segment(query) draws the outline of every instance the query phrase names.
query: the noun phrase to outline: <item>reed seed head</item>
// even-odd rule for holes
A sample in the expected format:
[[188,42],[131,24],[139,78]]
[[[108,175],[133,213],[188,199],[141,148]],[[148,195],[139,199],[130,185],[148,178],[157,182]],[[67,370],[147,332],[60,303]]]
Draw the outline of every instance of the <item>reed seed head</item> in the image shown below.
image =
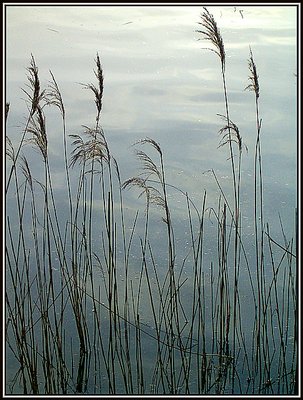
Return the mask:
[[212,14],[204,7],[204,11],[201,15],[202,22],[197,22],[205,29],[201,30],[195,30],[203,35],[203,39],[209,41],[213,44],[215,48],[207,48],[216,53],[219,57],[221,62],[221,66],[223,71],[225,70],[225,54],[224,43],[220,31],[214,18]]
[[6,154],[9,159],[13,162],[15,161],[15,153],[13,145],[10,138],[7,135],[6,138]]
[[104,81],[103,72],[100,60],[98,53],[97,52],[96,60],[95,60],[97,68],[96,72],[95,70],[94,72],[98,82],[97,86],[93,85],[95,84],[90,84],[84,85],[86,88],[92,90],[95,96],[95,102],[98,114],[98,116],[101,112],[102,108],[102,101],[104,86]]
[[232,121],[224,116],[220,114],[218,114],[227,124],[219,130],[219,134],[223,135],[218,147],[221,147],[231,142],[235,142],[237,145],[240,152],[242,152],[243,146],[245,147],[246,151],[248,150],[246,145],[243,142],[238,126]]
[[40,105],[38,105],[38,106],[35,113],[32,118],[31,117],[30,123],[27,129],[27,132],[32,133],[33,137],[31,139],[27,140],[37,146],[39,150],[40,150],[44,160],[45,162],[47,158],[47,149],[48,141],[47,137],[46,128],[45,117],[42,109]]
[[5,118],[7,121],[8,113],[9,113],[10,103],[8,102],[6,102],[5,113]]
[[257,99],[259,98],[260,92],[259,81],[256,66],[253,58],[253,54],[251,48],[250,49],[250,56],[248,60],[248,62],[249,70],[251,74],[248,78],[251,83],[244,89],[247,90],[254,91]]
[[139,140],[134,144],[140,144],[144,145],[145,144],[149,144],[156,149],[160,156],[162,156],[162,151],[159,143],[152,139],[147,137],[147,138]]
[[107,162],[109,161],[109,150],[105,139],[103,130],[99,128],[94,129],[84,126],[85,130],[83,134],[89,138],[85,140],[79,135],[68,135],[75,140],[71,144],[76,147],[73,149],[72,154],[70,165],[72,168],[77,162],[85,164],[87,161],[91,161],[93,160],[101,162],[104,160]]
[[45,93],[45,90],[41,91],[40,87],[40,83],[38,73],[38,69],[35,62],[33,55],[31,55],[31,60],[30,65],[27,69],[29,73],[28,78],[29,83],[27,86],[30,90],[29,92],[24,89],[22,89],[27,96],[31,104],[31,115],[33,115],[36,111],[39,106],[40,102],[43,98]]
[[52,105],[59,108],[60,111],[64,119],[65,115],[65,110],[63,101],[62,96],[57,83],[53,74],[51,71],[49,71],[51,75],[52,79],[49,83],[48,88],[45,94],[46,105]]

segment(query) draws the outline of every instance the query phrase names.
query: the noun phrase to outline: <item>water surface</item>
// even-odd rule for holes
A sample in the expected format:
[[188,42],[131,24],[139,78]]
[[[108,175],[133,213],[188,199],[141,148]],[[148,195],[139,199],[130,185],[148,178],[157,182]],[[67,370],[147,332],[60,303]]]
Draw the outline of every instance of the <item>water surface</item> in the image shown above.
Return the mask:
[[[11,104],[6,134],[17,144],[28,112],[22,90],[26,84],[26,72],[32,53],[38,66],[41,84],[45,86],[50,78],[49,69],[54,74],[61,91],[66,109],[68,134],[81,134],[84,126],[93,126],[96,114],[92,92],[81,85],[95,82],[95,57],[99,54],[104,74],[104,89],[101,122],[112,153],[119,163],[122,181],[138,173],[139,164],[134,155],[133,143],[143,138],[149,137],[160,143],[164,156],[167,182],[181,189],[200,207],[205,189],[207,193],[207,207],[216,209],[220,191],[209,170],[214,170],[228,199],[232,201],[230,161],[227,146],[218,148],[220,141],[218,132],[224,123],[218,114],[225,114],[220,62],[215,53],[206,49],[211,45],[197,31],[203,10],[200,6],[106,6],[8,5],[6,9],[6,100]],[[271,235],[280,243],[282,239],[280,217],[287,240],[291,240],[295,232],[295,218],[297,183],[297,9],[294,5],[269,6],[222,6],[207,7],[215,17],[224,40],[226,55],[226,75],[231,120],[237,124],[249,152],[243,152],[242,167],[242,207],[243,243],[248,244],[247,257],[253,265],[255,254],[253,217],[253,169],[256,132],[254,93],[245,90],[249,82],[248,57],[252,49],[259,77],[262,153],[264,188],[264,223],[269,222]],[[49,155],[53,173],[53,183],[60,206],[58,210],[59,220],[65,221],[67,209],[64,167],[62,156],[62,129],[57,110],[46,110],[49,142]],[[182,268],[183,260],[190,248],[191,238],[185,196],[172,188],[168,194],[175,214],[174,231],[178,249],[177,268]],[[156,258],[160,277],[165,278],[167,257],[161,212],[152,210],[150,241],[158,251]],[[144,233],[144,198],[138,199],[138,191],[125,191],[126,223],[130,230],[137,208],[143,210],[138,223],[138,236]],[[217,233],[211,217],[207,222],[208,235],[204,242],[205,280],[209,286],[211,279],[211,260],[217,257],[215,243]],[[32,173],[37,179],[42,177],[41,156],[27,145],[24,152],[32,157]],[[134,246],[132,257],[132,280],[138,279],[141,266],[140,246],[138,241]],[[142,321],[153,327],[146,298],[141,307]],[[249,287],[247,270],[243,267],[241,292],[244,297]],[[99,230],[99,221],[95,218],[93,228],[96,233],[95,249],[100,248],[102,238]],[[7,212],[12,222],[18,225],[13,201],[7,203]],[[184,306],[189,313],[191,285],[184,282],[185,298]],[[243,327],[249,323],[250,304],[243,301]],[[189,283],[193,277],[192,263],[189,259],[183,266]],[[272,273],[270,261],[264,271],[270,277]],[[197,391],[196,382],[191,382],[193,394]],[[8,193],[8,199],[14,199],[15,191]],[[102,204],[95,203],[96,214]],[[206,299],[212,295],[206,288]],[[30,222],[30,213],[24,217]],[[205,314],[211,319],[209,309]],[[146,350],[150,347],[146,338]]]

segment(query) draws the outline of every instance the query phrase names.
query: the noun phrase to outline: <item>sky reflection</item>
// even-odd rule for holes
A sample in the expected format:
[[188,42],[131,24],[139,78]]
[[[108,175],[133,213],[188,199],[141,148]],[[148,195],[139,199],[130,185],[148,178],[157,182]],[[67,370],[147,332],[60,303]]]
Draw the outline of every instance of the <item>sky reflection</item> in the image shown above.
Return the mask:
[[[20,135],[20,126],[26,115],[21,87],[26,84],[26,68],[33,53],[39,68],[41,83],[46,84],[49,79],[49,68],[54,73],[65,101],[69,133],[80,133],[83,125],[92,125],[95,119],[95,108],[91,93],[79,84],[94,82],[94,57],[99,53],[104,71],[105,82],[102,123],[112,150],[117,157],[125,174],[135,173],[137,164],[129,161],[133,157],[132,142],[147,136],[160,142],[173,178],[188,191],[204,185],[203,171],[215,167],[223,177],[228,165],[226,149],[217,149],[220,139],[218,134],[223,122],[217,114],[225,114],[219,60],[212,52],[205,50],[210,43],[199,40],[201,36],[196,32],[203,8],[199,6],[106,6],[6,5],[6,96],[12,106],[7,131],[12,137]],[[254,94],[244,90],[248,83],[248,69],[249,45],[253,51],[261,85],[262,146],[266,168],[263,176],[274,189],[277,175],[282,175],[282,181],[288,184],[289,203],[295,207],[297,135],[296,116],[297,108],[296,89],[297,52],[296,5],[268,6],[252,6],[209,6],[209,11],[213,13],[223,36],[227,58],[227,82],[229,93],[231,119],[238,125],[249,152],[243,163],[247,171],[251,170],[255,137]],[[49,127],[52,140],[51,150],[55,158],[62,147],[60,124],[52,117]]]

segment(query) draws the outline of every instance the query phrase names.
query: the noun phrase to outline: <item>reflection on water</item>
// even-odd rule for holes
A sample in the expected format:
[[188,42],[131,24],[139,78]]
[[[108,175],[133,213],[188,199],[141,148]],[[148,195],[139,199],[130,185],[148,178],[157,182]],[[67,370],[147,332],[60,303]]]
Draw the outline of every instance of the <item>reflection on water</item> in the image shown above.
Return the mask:
[[[106,132],[112,151],[119,160],[124,180],[135,173],[136,164],[129,162],[132,152],[131,146],[136,140],[149,136],[160,142],[164,149],[169,173],[176,171],[172,178],[174,183],[191,193],[197,186],[206,187],[202,173],[209,168],[219,169],[220,176],[226,175],[226,152],[217,149],[219,141],[217,133],[221,126],[221,121],[217,114],[224,114],[224,105],[218,60],[213,54],[202,49],[208,46],[207,42],[199,40],[197,30],[201,7],[125,7],[83,7],[50,7],[46,9],[39,7],[7,7],[7,98],[11,103],[11,119],[9,123],[11,134],[20,137],[18,128],[24,119],[22,93],[25,72],[31,52],[37,60],[42,80],[48,80],[48,69],[52,70],[62,91],[66,105],[68,133],[79,133],[82,125],[88,125],[94,118],[94,110],[90,94],[77,83],[86,83],[94,66],[93,62],[96,52],[100,54],[105,75],[105,80],[102,125]],[[250,152],[243,157],[244,168],[250,171],[253,164],[255,119],[253,96],[243,89],[248,85],[247,61],[249,54],[249,45],[253,49],[260,79],[263,123],[262,140],[265,167],[263,172],[267,185],[273,187],[273,192],[285,193],[284,201],[291,205],[290,212],[295,207],[296,131],[296,7],[254,7],[211,7],[224,35],[228,64],[227,69],[229,99],[233,105],[231,117],[237,124]],[[56,155],[61,147],[60,124],[50,126],[50,135],[57,139],[52,142],[51,149],[54,165],[57,165]],[[278,170],[283,171],[280,177],[289,187],[282,186],[280,180],[274,179]],[[266,208],[271,211],[271,199],[267,199]],[[34,24],[36,35],[29,35]],[[288,214],[285,219],[290,220],[292,216]],[[57,118],[51,118],[54,125]],[[61,179],[58,173],[56,182]]]
[[[12,176],[7,194],[6,279],[7,344],[6,363],[7,393],[24,394],[292,394],[296,392],[297,342],[297,308],[295,223],[296,188],[296,6],[254,7],[209,7],[221,29],[227,57],[226,74],[230,117],[237,125],[248,152],[242,152],[239,197],[241,208],[235,204],[230,154],[227,146],[219,147],[221,138],[218,133],[224,124],[225,107],[219,61],[196,32],[203,8],[195,6],[114,6],[78,7],[7,6],[7,100],[10,104],[7,133],[15,150],[8,155],[7,170]],[[28,117],[24,101],[25,73],[32,53],[38,66],[41,90],[47,87],[51,68],[62,94],[66,115],[54,107],[44,107],[41,114],[36,110],[16,165],[16,171],[11,167]],[[252,49],[260,80],[260,102],[262,159],[256,151],[256,119],[254,93],[247,92],[249,45]],[[96,85],[94,56],[99,52],[104,76],[102,113],[96,117],[94,98],[99,86],[89,87],[82,84]],[[78,157],[75,167],[66,169],[64,150]],[[41,141],[46,126],[47,142],[28,142],[30,134]],[[43,159],[40,143],[47,145],[48,157]],[[145,137],[153,138],[132,148],[133,143]],[[121,183],[131,178],[126,188],[120,192]],[[240,152],[235,150],[235,164],[240,160]]]

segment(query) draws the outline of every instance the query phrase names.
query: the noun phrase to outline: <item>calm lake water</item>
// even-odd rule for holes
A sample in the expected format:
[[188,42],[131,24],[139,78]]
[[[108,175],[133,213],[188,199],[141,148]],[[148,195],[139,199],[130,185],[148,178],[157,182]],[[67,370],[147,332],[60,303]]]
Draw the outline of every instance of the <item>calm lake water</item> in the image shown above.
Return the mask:
[[[100,122],[112,154],[118,162],[122,182],[140,172],[140,162],[136,159],[133,144],[142,138],[151,138],[160,144],[164,158],[166,182],[182,190],[183,194],[171,187],[168,194],[174,220],[175,266],[182,285],[182,311],[191,316],[193,304],[191,282],[196,279],[192,268],[193,258],[186,258],[193,246],[185,192],[201,212],[204,190],[208,194],[205,208],[217,210],[220,190],[210,171],[214,170],[228,201],[233,202],[232,181],[228,146],[219,147],[221,138],[218,132],[225,125],[220,115],[226,115],[219,57],[207,49],[213,46],[197,32],[203,7],[190,5],[156,6],[92,6],[82,5],[60,6],[46,5],[6,5],[6,101],[10,103],[7,134],[17,149],[28,114],[25,97],[28,69],[32,54],[38,67],[41,87],[46,87],[53,73],[61,91],[66,111],[67,134],[78,135],[83,133],[83,126],[95,126],[96,114],[93,93],[82,84],[95,84],[96,55],[99,54],[104,75],[103,107]],[[265,6],[207,6],[216,20],[224,41],[226,56],[226,78],[231,120],[237,125],[248,151],[242,153],[241,233],[246,252],[239,262],[243,268],[240,293],[243,330],[250,340],[255,328],[251,322],[254,311],[250,290],[250,279],[257,283],[254,215],[253,211],[254,163],[256,135],[255,93],[244,89],[249,85],[248,60],[251,48],[259,77],[263,187],[264,227],[269,222],[271,237],[281,246],[295,238],[295,214],[297,206],[297,103],[297,5]],[[218,384],[209,386],[209,394],[284,394],[293,387],[291,382],[279,384],[283,376],[290,374],[294,356],[294,301],[287,307],[285,301],[295,281],[295,261],[273,243],[274,257],[267,247],[264,275],[269,286],[267,302],[278,301],[271,309],[273,316],[278,303],[282,305],[284,318],[275,325],[272,318],[270,329],[272,340],[268,345],[277,359],[269,363],[271,372],[265,381],[251,385],[252,371],[245,370],[221,390]],[[45,108],[49,158],[52,173],[52,183],[57,203],[57,214],[63,231],[68,218],[68,207],[63,155],[62,126],[58,110]],[[213,280],[221,275],[216,269],[220,251],[217,245],[218,232],[214,215],[205,213],[205,239],[203,243],[203,282],[205,306],[204,315],[207,321],[204,332],[207,343],[217,343],[218,339],[212,334],[216,312],[211,309],[214,297]],[[145,204],[144,196],[138,199],[138,190],[124,190],[125,223],[128,234],[133,230],[136,210],[140,210],[129,257],[131,286],[129,292],[138,290],[142,265],[142,238],[144,234]],[[142,358],[148,361],[144,365],[145,392],[133,389],[135,394],[169,394],[169,388],[163,389],[155,377],[151,384],[148,378],[156,375],[153,358],[157,348],[152,337],[155,330],[148,285],[146,281],[141,288],[142,301],[137,305],[141,323],[145,325],[147,335],[142,334]],[[150,242],[154,250],[148,257],[157,268],[158,278],[165,282],[169,256],[167,250],[167,234],[163,226],[161,211],[155,207],[150,210]],[[7,193],[7,214],[13,239],[7,234],[9,260],[19,260],[20,244],[20,216],[16,211],[16,184]],[[97,380],[93,365],[86,386],[77,392],[87,394],[126,394],[124,375],[118,375],[115,390],[107,386],[106,367]],[[95,288],[80,274],[90,297],[85,304],[88,320],[93,320],[95,305],[89,303],[93,294],[107,307],[106,285],[101,261],[95,277]],[[8,347],[6,369],[7,392],[23,393],[21,378],[13,381],[19,364]],[[95,195],[92,250],[102,259],[104,239],[97,214],[103,203]],[[27,143],[22,152],[29,158],[32,175],[38,180],[43,180],[42,156]],[[24,224],[30,228],[23,233],[29,246],[25,252],[29,261],[33,254],[31,200],[26,198]],[[131,352],[135,355],[133,371],[138,367],[138,334],[133,320],[129,328]],[[175,385],[181,394],[202,394],[202,384],[198,378],[191,378],[187,387]],[[241,353],[241,334],[237,332],[238,338],[230,341],[239,347],[238,364],[249,365],[256,349]],[[103,335],[105,343],[111,343],[112,321],[104,311]],[[55,287],[60,288],[60,256],[54,246]],[[123,241],[117,233],[115,262],[123,259]],[[75,331],[76,327],[69,304],[66,308],[66,326]],[[277,349],[282,339],[276,331],[287,330],[283,343],[286,352]],[[38,346],[43,346],[43,327],[36,332]],[[76,189],[78,172],[71,170],[71,179]],[[186,362],[177,355],[175,361],[176,370]],[[199,341],[199,324],[194,320],[195,340]],[[122,310],[125,289],[116,300]],[[120,285],[127,278],[123,269],[118,278]],[[184,316],[184,336],[191,335]],[[43,201],[43,192],[37,192],[37,204]],[[70,244],[67,239],[64,252],[68,258]],[[75,365],[82,359],[77,355],[71,369],[77,371]],[[7,272],[7,286],[12,288],[11,275]],[[161,340],[165,341],[165,330],[161,324]],[[200,223],[193,219],[193,230],[198,229]],[[43,209],[38,216],[39,223],[43,224]],[[251,278],[245,267],[246,261],[251,267]],[[161,301],[154,294],[154,301],[158,308]],[[35,282],[35,266],[29,272]],[[221,369],[213,360],[213,372]],[[79,380],[76,371],[69,382]],[[231,269],[228,274],[233,282],[234,273]],[[65,336],[66,346],[70,346],[70,338]],[[153,285],[157,286],[157,278],[152,276]],[[76,349],[76,335],[71,341]],[[102,346],[94,336],[95,346]],[[20,188],[25,179],[20,175]],[[70,386],[68,393],[76,393]],[[43,382],[39,390],[43,393]]]
[[[91,93],[78,84],[93,82],[94,57],[99,53],[104,71],[104,86],[102,124],[113,152],[119,160],[125,179],[133,174],[137,166],[131,160],[133,142],[148,136],[159,142],[163,148],[170,180],[191,193],[198,187],[206,187],[203,171],[214,168],[222,179],[226,178],[226,151],[217,148],[220,139],[217,133],[223,124],[217,114],[225,114],[219,60],[212,52],[203,50],[209,44],[198,34],[201,6],[181,6],[155,7],[108,6],[100,7],[12,6],[6,8],[6,49],[7,99],[11,104],[10,135],[18,135],[18,128],[25,116],[23,87],[26,81],[25,75],[32,53],[39,68],[41,82],[46,83],[50,78],[48,71],[52,71],[62,92],[67,114],[68,132],[72,134],[81,132],[81,126],[91,123],[95,112]],[[268,212],[279,210],[286,221],[291,220],[296,203],[297,133],[297,49],[296,6],[264,7],[209,7],[221,30],[225,45],[227,61],[226,73],[231,107],[231,118],[238,126],[250,153],[243,157],[244,175],[250,172],[255,140],[254,99],[252,93],[243,90],[248,84],[248,69],[249,45],[252,49],[260,81],[260,110],[262,121],[262,146],[267,193],[266,204]],[[50,149],[55,156],[61,147],[61,139],[56,137],[56,127],[50,126],[49,136],[53,138]],[[56,186],[61,184],[59,172],[56,178]],[[279,203],[272,207],[273,200]]]

